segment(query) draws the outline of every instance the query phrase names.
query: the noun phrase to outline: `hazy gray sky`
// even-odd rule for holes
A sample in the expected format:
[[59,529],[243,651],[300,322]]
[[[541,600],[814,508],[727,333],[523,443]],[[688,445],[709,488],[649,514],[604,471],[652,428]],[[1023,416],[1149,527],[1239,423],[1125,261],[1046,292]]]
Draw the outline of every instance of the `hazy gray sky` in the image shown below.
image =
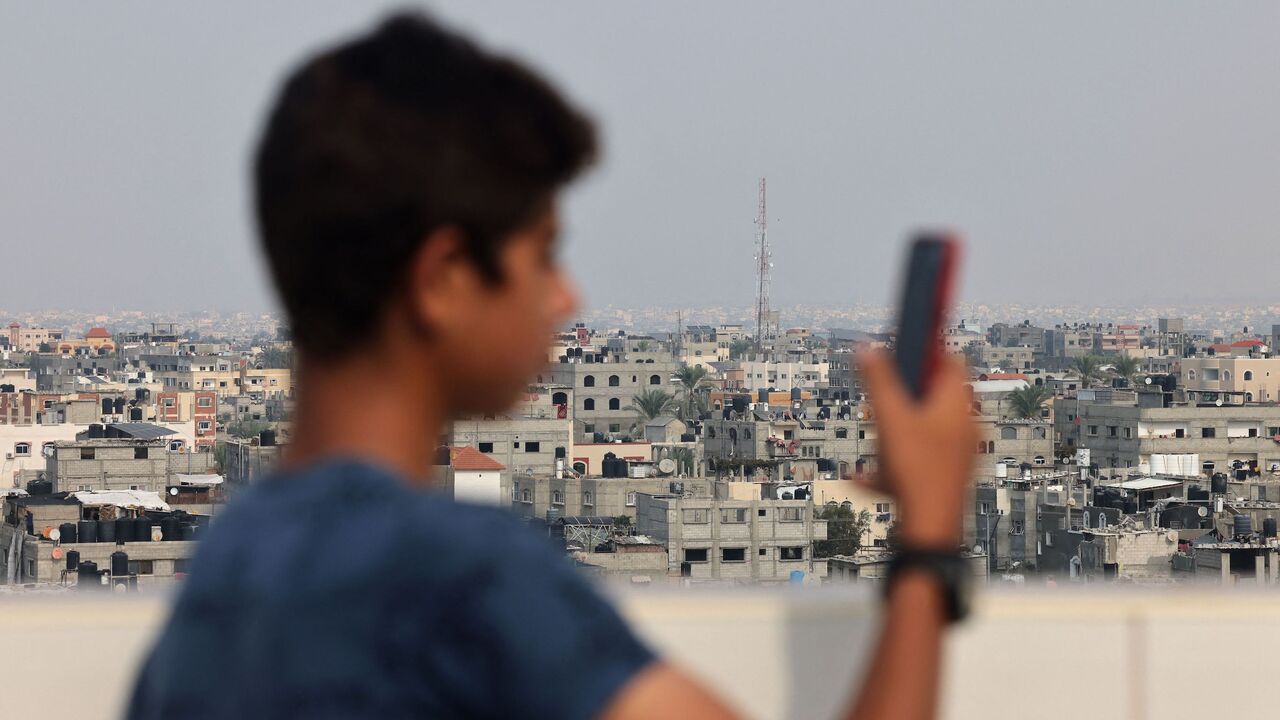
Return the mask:
[[[756,177],[768,175],[777,303],[884,302],[893,296],[901,237],[920,223],[946,223],[969,237],[963,296],[978,301],[1063,303],[1276,299],[1280,258],[1280,3],[1090,3],[470,2],[431,3],[438,15],[539,66],[600,120],[608,146],[605,164],[569,195],[566,254],[590,305],[750,304]],[[136,307],[153,310],[272,308],[247,214],[247,156],[266,105],[284,71],[313,49],[368,25],[393,4],[351,2],[52,3],[0,0],[0,231],[6,260],[0,307]]]

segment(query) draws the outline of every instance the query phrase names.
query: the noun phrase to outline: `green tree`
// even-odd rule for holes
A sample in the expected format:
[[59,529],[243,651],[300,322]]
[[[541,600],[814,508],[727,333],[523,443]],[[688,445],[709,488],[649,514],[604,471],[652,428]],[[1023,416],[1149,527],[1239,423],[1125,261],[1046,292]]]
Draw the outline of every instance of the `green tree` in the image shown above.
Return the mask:
[[841,505],[829,504],[817,514],[817,519],[827,521],[827,540],[814,541],[814,558],[823,558],[839,555],[851,555],[860,550],[863,536],[868,530],[872,521],[872,515],[866,508],[857,513],[851,509]]
[[671,393],[660,389],[643,390],[632,398],[632,403],[623,409],[637,413],[638,417],[637,422],[632,425],[633,434],[637,428],[642,428],[649,421],[661,416],[673,413],[677,407],[676,397]]
[[694,449],[687,447],[674,447],[668,451],[667,456],[676,462],[677,468],[676,472],[691,476],[694,472],[695,456]]
[[1127,354],[1121,354],[1116,356],[1112,362],[1112,368],[1111,372],[1117,377],[1123,378],[1132,386],[1136,384],[1136,378],[1141,368],[1141,363],[1139,359]]
[[264,430],[270,429],[270,423],[259,421],[240,421],[231,423],[227,425],[227,433],[233,437],[242,438],[250,438],[258,435]]
[[707,369],[700,365],[684,365],[676,371],[676,378],[682,389],[682,396],[683,418],[687,420],[693,417],[691,412],[696,404],[696,400],[707,381]]
[[620,534],[625,535],[630,531],[632,524],[632,518],[629,516],[624,514],[622,515],[615,516],[613,523],[613,530],[615,534]]
[[1102,362],[1101,358],[1095,355],[1086,355],[1074,358],[1071,368],[1074,372],[1078,374],[1081,380],[1082,387],[1087,388],[1092,387],[1100,382],[1102,375]]
[[286,369],[292,367],[292,353],[282,348],[272,346],[264,349],[258,356],[257,361],[261,364],[263,368],[272,369]]
[[1016,418],[1025,419],[1037,419],[1041,417],[1041,409],[1044,403],[1054,395],[1047,386],[1033,384],[1010,392],[1007,397],[1009,414]]
[[729,347],[731,360],[735,360],[739,359],[753,348],[753,344],[751,340],[747,338],[739,338],[731,342]]
[[640,340],[637,344],[637,352],[647,352],[649,349],[649,344],[648,340]]

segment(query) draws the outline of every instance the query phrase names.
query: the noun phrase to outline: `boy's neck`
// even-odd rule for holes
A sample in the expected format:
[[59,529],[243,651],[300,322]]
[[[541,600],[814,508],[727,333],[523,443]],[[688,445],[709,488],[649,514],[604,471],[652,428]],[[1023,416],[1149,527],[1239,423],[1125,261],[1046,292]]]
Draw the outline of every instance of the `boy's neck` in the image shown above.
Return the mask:
[[395,471],[414,484],[426,485],[431,482],[437,444],[446,413],[439,390],[432,386],[436,374],[419,359],[378,356],[346,360],[339,363],[299,363],[295,419],[283,461],[286,467],[300,467],[322,459],[343,457],[369,460]]

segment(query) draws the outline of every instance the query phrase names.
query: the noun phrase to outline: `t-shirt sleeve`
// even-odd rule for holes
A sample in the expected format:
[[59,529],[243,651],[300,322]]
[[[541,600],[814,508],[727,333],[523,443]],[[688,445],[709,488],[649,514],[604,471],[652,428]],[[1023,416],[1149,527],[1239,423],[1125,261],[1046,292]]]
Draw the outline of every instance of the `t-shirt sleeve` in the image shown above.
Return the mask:
[[455,639],[448,651],[462,666],[453,669],[468,687],[467,712],[498,717],[595,718],[635,674],[654,660],[654,654],[638,640],[619,615],[562,553],[555,552],[544,538],[517,527],[485,537],[483,544],[494,552],[490,563],[478,565],[462,582],[468,586],[453,596],[468,606],[457,614],[457,621],[468,626],[453,625],[445,631]]

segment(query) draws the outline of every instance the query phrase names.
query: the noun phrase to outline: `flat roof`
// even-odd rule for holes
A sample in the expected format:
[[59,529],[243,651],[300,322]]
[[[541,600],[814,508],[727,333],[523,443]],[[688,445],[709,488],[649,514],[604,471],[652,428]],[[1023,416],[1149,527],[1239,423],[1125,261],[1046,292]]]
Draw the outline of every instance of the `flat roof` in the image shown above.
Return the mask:
[[1100,486],[1105,487],[1111,487],[1129,490],[1150,490],[1170,488],[1182,485],[1184,481],[1182,480],[1152,477],[1145,477],[1132,480],[1126,480],[1119,483],[1101,483]]

